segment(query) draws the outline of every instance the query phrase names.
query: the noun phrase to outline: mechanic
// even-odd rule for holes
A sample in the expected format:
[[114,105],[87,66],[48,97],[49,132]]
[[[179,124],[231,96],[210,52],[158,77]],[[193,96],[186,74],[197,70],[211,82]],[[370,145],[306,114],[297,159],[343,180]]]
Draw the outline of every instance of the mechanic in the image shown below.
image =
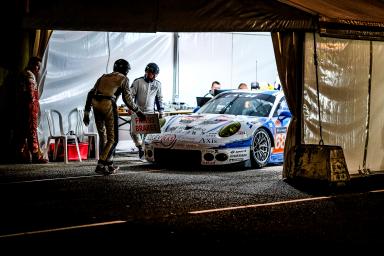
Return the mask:
[[[216,81],[214,81],[211,83],[211,87],[208,93],[206,93],[203,97],[211,98],[215,96],[215,90],[220,90],[221,88],[221,86],[220,82]],[[196,113],[201,107],[202,106],[197,106],[193,109],[193,113]]]
[[208,93],[203,96],[206,97],[214,97],[215,95],[215,90],[219,90],[221,89],[221,85],[220,82],[216,81],[214,81],[211,83],[211,87]]
[[100,157],[95,172],[97,173],[106,175],[115,173],[120,167],[113,165],[113,159],[116,147],[119,140],[118,135],[118,112],[116,102],[120,95],[122,94],[124,103],[141,118],[145,118],[145,116],[135,103],[129,89],[129,79],[127,75],[130,69],[129,63],[124,59],[119,59],[115,61],[112,72],[108,74],[103,74],[96,82],[93,88],[88,93],[84,113],[84,124],[88,126],[89,124],[89,113],[93,107],[93,109],[96,125],[100,139]]
[[[156,109],[159,113],[159,119],[161,119],[163,115],[163,99],[161,86],[161,82],[158,80],[156,78],[160,71],[159,66],[155,63],[149,63],[145,68],[145,75],[134,80],[131,86],[131,94],[139,108],[145,113],[155,113]],[[131,137],[135,144],[138,149],[139,154],[139,158],[142,159],[144,155],[143,145],[144,135],[134,133],[131,129]]]

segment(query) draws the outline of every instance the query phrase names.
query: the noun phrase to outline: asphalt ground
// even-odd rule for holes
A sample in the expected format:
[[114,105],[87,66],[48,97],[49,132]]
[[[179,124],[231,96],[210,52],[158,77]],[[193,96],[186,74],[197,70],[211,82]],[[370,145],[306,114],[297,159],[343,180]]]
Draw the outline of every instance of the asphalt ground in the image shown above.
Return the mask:
[[381,173],[353,178],[346,186],[333,186],[320,182],[308,181],[288,182],[282,178],[282,166],[269,166],[263,169],[215,168],[198,168],[186,165],[166,167],[153,165],[139,159],[136,153],[118,154],[114,161],[121,167],[117,174],[105,176],[94,173],[96,161],[88,160],[81,163],[73,161],[68,163],[0,165],[0,196],[1,200],[0,223],[0,243],[2,248],[11,247],[13,254],[28,248],[29,252],[50,252],[49,245],[55,245],[54,252],[71,251],[80,248],[86,251],[123,249],[132,254],[155,252],[184,254],[189,253],[243,251],[258,255],[259,250],[266,249],[270,253],[291,250],[295,252],[342,252],[363,250],[369,252],[381,248],[384,225],[384,177]]

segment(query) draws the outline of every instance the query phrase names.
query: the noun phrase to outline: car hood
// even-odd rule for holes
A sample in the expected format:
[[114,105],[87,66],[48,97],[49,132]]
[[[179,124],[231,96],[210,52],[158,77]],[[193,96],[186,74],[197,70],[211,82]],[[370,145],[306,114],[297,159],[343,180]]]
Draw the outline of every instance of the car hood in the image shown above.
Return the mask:
[[263,117],[252,117],[239,115],[239,116],[234,115],[216,114],[193,114],[189,115],[184,115],[172,116],[168,118],[165,124],[162,128],[162,132],[168,133],[169,132],[179,134],[188,134],[192,133],[195,135],[199,134],[216,133],[223,127],[233,122],[239,122],[242,124],[246,124],[249,128],[257,123],[265,122],[267,118]]

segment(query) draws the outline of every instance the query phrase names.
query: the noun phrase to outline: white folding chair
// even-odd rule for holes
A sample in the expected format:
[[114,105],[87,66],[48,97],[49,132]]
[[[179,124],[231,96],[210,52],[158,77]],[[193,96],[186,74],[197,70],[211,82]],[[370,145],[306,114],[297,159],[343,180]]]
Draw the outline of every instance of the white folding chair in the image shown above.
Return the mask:
[[46,117],[48,125],[49,133],[47,144],[47,152],[49,151],[49,147],[51,140],[54,140],[55,142],[53,154],[53,160],[55,161],[57,158],[58,151],[60,140],[63,144],[64,156],[64,161],[67,165],[68,161],[68,139],[73,139],[75,142],[78,158],[79,161],[82,162],[81,156],[78,143],[78,138],[76,134],[65,134],[63,127],[63,123],[62,114],[57,110],[53,109],[45,110]]
[[84,110],[80,107],[78,107],[73,109],[69,112],[68,117],[69,131],[73,130],[77,134],[81,141],[84,141],[84,137],[87,137],[88,145],[88,157],[92,156],[91,155],[92,148],[94,148],[95,154],[95,159],[98,160],[99,158],[99,136],[96,128],[94,116],[92,110],[90,113],[90,122],[89,126],[85,126],[83,122]]

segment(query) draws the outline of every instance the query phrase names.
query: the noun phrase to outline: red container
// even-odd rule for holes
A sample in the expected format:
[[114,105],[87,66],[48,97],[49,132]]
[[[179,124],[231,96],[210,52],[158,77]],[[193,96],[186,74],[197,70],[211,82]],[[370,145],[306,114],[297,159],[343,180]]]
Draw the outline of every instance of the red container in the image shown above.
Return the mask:
[[[78,160],[77,150],[76,149],[76,144],[68,144],[68,160]],[[80,153],[82,160],[87,160],[88,156],[88,143],[82,142],[78,142]],[[63,161],[64,159],[64,155],[62,143],[59,144],[57,159],[55,160],[58,161]],[[49,154],[49,160],[53,162],[54,143],[50,143]]]
[[[76,148],[76,144],[68,144],[68,160],[78,160],[78,157]],[[82,160],[86,160],[88,157],[88,143],[81,143],[83,142],[79,143],[78,142],[80,153]]]

